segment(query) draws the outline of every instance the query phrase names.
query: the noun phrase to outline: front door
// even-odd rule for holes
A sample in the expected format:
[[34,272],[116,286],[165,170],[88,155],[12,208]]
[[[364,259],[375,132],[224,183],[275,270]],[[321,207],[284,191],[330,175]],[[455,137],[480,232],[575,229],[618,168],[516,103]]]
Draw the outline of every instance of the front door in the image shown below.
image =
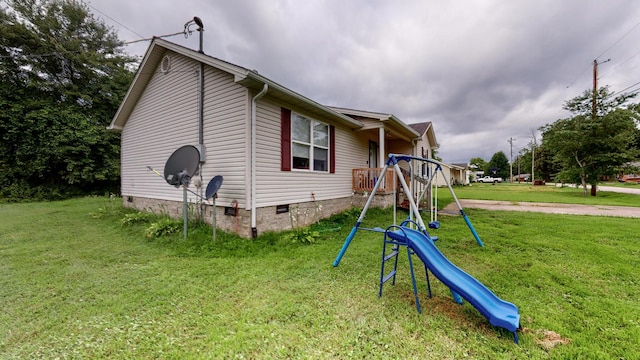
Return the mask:
[[369,141],[369,158],[368,162],[369,168],[378,168],[378,145],[377,143],[373,141]]

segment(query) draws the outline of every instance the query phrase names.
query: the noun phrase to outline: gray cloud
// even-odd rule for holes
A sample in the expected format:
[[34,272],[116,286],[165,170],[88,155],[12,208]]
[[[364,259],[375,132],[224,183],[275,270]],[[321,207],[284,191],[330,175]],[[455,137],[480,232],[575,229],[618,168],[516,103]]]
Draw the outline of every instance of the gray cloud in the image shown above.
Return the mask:
[[[628,33],[639,21],[640,9],[633,0],[509,1],[377,1],[365,0],[285,1],[169,1],[92,0],[90,4],[143,36],[160,35],[180,31],[186,21],[197,14],[205,23],[205,53],[256,70],[273,80],[324,104],[359,109],[392,113],[406,122],[432,121],[441,146],[439,153],[446,162],[464,162],[477,155],[487,159],[496,151],[508,152],[507,138],[516,137],[518,146],[525,146],[530,139],[532,130],[566,115],[561,108],[564,101],[580,94],[591,86],[591,61],[602,54],[599,60],[613,59],[601,67],[600,83],[616,91],[639,81],[640,51],[640,26]],[[126,41],[139,37],[105,17],[105,22],[115,27]],[[197,48],[197,37],[169,39],[192,48]],[[143,43],[126,49],[141,55],[147,46]]]

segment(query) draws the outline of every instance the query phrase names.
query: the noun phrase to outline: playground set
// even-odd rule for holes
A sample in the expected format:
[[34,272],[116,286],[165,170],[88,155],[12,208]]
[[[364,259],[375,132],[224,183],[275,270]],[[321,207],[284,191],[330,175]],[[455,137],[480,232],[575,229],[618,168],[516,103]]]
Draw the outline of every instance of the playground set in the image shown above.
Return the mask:
[[[384,233],[379,289],[379,296],[382,296],[383,284],[390,280],[395,284],[397,270],[398,258],[402,247],[406,247],[417,310],[421,314],[413,265],[412,255],[416,255],[424,264],[429,294],[432,298],[429,271],[438,279],[449,288],[455,302],[461,304],[464,298],[490,321],[491,325],[503,328],[513,333],[514,343],[518,343],[517,331],[519,327],[520,314],[517,306],[501,299],[479,281],[459,268],[447,259],[435,245],[436,237],[429,234],[426,228],[438,229],[440,224],[437,218],[437,176],[441,174],[461,214],[479,246],[483,246],[482,242],[457,198],[450,183],[442,171],[442,163],[429,159],[407,155],[389,154],[386,164],[369,197],[355,225],[350,232],[333,264],[334,267],[338,266],[348,247],[359,229]],[[373,199],[389,168],[393,168],[396,175],[393,179],[399,181],[406,199],[409,203],[409,217],[398,225],[396,223],[396,208],[395,203],[393,224],[385,229],[379,228],[360,228]],[[419,204],[423,203],[425,196],[428,198],[430,221],[426,227],[422,218]],[[408,185],[399,163],[404,161],[408,163],[410,181]],[[393,263],[393,269],[385,274],[385,265],[388,261]],[[414,173],[414,164],[417,165],[418,174]]]

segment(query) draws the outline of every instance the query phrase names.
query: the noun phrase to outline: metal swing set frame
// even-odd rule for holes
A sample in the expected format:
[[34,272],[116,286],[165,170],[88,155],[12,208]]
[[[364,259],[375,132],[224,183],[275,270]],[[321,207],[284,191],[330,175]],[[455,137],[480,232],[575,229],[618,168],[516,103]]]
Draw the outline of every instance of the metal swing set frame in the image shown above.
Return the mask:
[[[415,156],[399,154],[389,154],[385,166],[381,172],[381,176],[377,180],[369,197],[355,225],[348,235],[342,247],[333,264],[334,268],[338,266],[348,247],[359,229],[384,232],[381,228],[369,229],[360,227],[379,187],[383,184],[388,169],[393,168],[397,178],[401,185],[404,193],[410,204],[409,215],[409,220],[417,225],[420,231],[426,231],[427,227],[422,218],[418,204],[420,204],[428,190],[433,189],[429,192],[431,209],[430,210],[431,214],[429,226],[435,228],[439,226],[437,219],[437,185],[434,181],[437,177],[438,171],[442,176],[444,181],[449,190],[458,209],[466,224],[470,230],[479,246],[483,246],[482,242],[457,198],[449,181],[444,175],[442,168],[444,164],[435,160]],[[435,169],[429,172],[428,180],[425,187],[416,199],[414,199],[413,190],[404,178],[402,171],[398,163],[404,161],[409,163],[411,181],[409,182],[413,186],[415,174],[411,166],[411,160],[415,160],[421,163],[433,165]],[[394,206],[394,225],[396,225],[396,210],[397,206]]]

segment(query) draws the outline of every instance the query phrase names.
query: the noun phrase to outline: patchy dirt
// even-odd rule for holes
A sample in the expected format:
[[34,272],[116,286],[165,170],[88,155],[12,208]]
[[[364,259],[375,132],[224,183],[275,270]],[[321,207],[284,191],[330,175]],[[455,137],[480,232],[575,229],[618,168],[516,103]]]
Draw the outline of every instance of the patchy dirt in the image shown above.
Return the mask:
[[535,337],[535,342],[542,347],[545,351],[549,351],[560,345],[565,345],[571,342],[571,339],[567,338],[563,338],[560,334],[550,330],[544,330],[540,329],[535,331],[527,328],[523,328],[521,333],[534,333]]
[[[598,206],[574,204],[550,203],[524,202],[495,201],[487,200],[471,200],[466,199],[459,200],[463,209],[469,209],[474,208],[491,210],[512,211],[537,212],[545,213],[562,214],[602,216],[629,217],[636,218],[640,218],[640,207],[614,206],[608,206],[598,205]],[[456,213],[458,210],[455,203],[451,203],[442,210],[443,213]]]

